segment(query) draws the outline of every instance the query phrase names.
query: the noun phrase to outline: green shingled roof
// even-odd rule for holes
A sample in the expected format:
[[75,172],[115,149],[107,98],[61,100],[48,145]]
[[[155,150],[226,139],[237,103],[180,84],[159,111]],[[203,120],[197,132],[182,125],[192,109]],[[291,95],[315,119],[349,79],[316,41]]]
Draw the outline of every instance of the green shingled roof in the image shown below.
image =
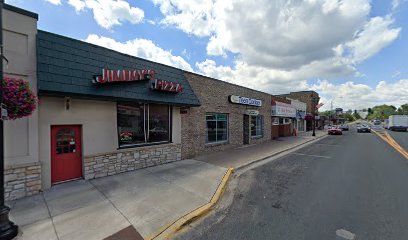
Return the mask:
[[[74,96],[110,100],[149,102],[162,103],[184,106],[200,106],[199,101],[185,77],[183,71],[179,69],[117,52],[109,49],[66,37],[43,31],[38,31],[37,38],[37,59],[38,89],[40,95],[51,95]],[[138,69],[154,69],[156,73],[156,78],[182,84],[183,88],[183,92],[178,94],[151,90],[149,81],[123,82],[119,83],[95,84],[92,83],[93,75],[101,75],[103,67],[114,70],[125,69],[125,70]]]

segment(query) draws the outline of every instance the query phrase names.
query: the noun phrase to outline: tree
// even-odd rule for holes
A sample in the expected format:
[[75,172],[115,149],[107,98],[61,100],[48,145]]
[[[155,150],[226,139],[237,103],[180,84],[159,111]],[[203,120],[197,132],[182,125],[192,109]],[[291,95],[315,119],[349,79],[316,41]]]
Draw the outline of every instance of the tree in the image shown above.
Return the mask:
[[400,115],[408,115],[408,103],[402,105],[398,108],[397,113]]
[[370,111],[367,118],[370,120],[376,119],[383,120],[388,118],[389,116],[397,114],[397,108],[395,107],[396,106],[383,104],[384,105],[374,106],[371,110],[371,114]]
[[31,115],[36,108],[37,102],[37,98],[32,91],[29,86],[28,82],[20,79],[9,78],[5,78],[2,83],[3,91],[3,102],[6,106],[8,114],[8,119],[12,120],[24,117]]
[[353,114],[354,119],[361,119],[361,116],[356,112],[354,113]]
[[346,112],[343,116],[346,120],[352,122],[350,121],[354,121],[355,117],[354,119],[353,115],[347,112],[347,114]]

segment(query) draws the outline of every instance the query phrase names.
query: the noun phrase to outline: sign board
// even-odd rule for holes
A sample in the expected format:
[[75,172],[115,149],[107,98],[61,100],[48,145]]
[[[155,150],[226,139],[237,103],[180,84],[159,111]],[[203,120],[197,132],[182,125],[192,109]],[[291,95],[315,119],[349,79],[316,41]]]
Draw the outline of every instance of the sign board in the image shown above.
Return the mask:
[[158,79],[155,79],[152,84],[152,89],[157,90],[170,92],[174,93],[178,93],[183,91],[182,86],[181,84],[169,81],[162,80]]
[[103,69],[102,71],[102,75],[95,75],[93,81],[93,83],[97,84],[101,84],[114,82],[118,82],[137,81],[144,80],[155,79],[155,71],[153,70],[113,70]]
[[296,116],[296,109],[292,107],[288,104],[287,104],[288,106],[277,105],[273,105],[272,108],[272,116],[285,117],[295,118]]
[[229,101],[232,103],[240,104],[244,105],[248,105],[260,107],[262,106],[262,102],[261,100],[253,99],[245,97],[238,96],[234,95],[230,95],[229,97]]
[[315,120],[320,120],[320,116],[315,116]]
[[257,110],[246,110],[246,115],[252,116],[256,116],[259,115],[259,111]]

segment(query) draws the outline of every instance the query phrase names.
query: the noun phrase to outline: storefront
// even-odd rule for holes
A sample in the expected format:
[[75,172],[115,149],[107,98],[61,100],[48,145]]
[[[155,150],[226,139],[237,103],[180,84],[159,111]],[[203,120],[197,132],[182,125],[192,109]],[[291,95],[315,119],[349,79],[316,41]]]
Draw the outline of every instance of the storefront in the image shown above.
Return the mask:
[[79,178],[91,179],[115,174],[174,161],[181,160],[181,123],[180,108],[197,107],[200,103],[186,79],[182,70],[116,52],[108,49],[43,31],[37,33],[38,88],[40,101],[39,108],[39,126],[40,158],[42,162],[42,187],[47,188],[54,184]]
[[296,130],[298,132],[302,132],[306,131],[306,123],[305,119],[306,113],[306,103],[304,103],[298,100],[292,99],[290,99],[292,108],[295,108],[296,112],[296,116],[293,121],[293,126]]
[[296,110],[291,104],[278,101],[272,99],[272,121],[271,138],[274,139],[280,137],[284,137],[293,135],[293,130],[294,122],[296,118]]
[[199,155],[238,147],[249,144],[255,144],[270,140],[269,134],[271,125],[269,116],[270,112],[270,95],[265,93],[196,74],[188,72],[184,72],[186,77],[194,92],[199,98],[201,105],[200,107],[184,109],[181,116],[182,122],[182,158],[190,158]]

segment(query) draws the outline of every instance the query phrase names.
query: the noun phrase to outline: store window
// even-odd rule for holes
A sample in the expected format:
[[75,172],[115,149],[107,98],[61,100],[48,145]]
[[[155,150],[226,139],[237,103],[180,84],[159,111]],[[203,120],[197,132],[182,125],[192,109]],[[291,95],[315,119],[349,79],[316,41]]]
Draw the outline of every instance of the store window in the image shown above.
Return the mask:
[[209,113],[207,114],[206,115],[206,143],[228,142],[228,115],[226,114],[217,114]]
[[279,125],[279,118],[277,117],[272,117],[272,125]]
[[284,120],[284,124],[290,124],[292,122],[290,118],[285,118]]
[[263,135],[263,117],[262,115],[258,115],[256,116],[251,116],[250,121],[251,133],[251,137],[259,137]]
[[170,142],[170,107],[167,105],[145,104],[123,103],[119,103],[117,106],[117,120],[119,139],[119,147],[125,147],[135,145],[140,145],[152,143]]

